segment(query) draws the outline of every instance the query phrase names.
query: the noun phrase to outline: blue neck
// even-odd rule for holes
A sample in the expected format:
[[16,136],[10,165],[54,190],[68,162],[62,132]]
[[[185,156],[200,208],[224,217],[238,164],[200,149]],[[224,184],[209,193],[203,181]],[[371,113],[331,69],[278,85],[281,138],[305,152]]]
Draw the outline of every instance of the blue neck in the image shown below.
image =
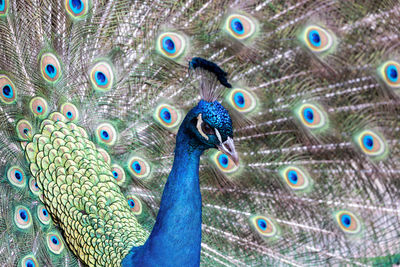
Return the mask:
[[200,262],[202,210],[201,209],[201,196],[199,184],[199,165],[200,157],[205,148],[196,144],[187,132],[185,127],[181,127],[178,134],[176,143],[174,163],[163,192],[161,203],[156,222],[149,238],[143,246],[139,247],[134,247],[124,259],[122,263],[123,266],[199,266]]

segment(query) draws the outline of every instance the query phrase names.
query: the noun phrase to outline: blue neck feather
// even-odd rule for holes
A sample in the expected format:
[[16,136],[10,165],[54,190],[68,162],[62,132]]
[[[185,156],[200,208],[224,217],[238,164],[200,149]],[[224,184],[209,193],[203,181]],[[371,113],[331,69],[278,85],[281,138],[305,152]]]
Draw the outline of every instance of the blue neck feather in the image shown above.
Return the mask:
[[177,137],[174,162],[162,195],[161,203],[156,222],[150,236],[144,245],[140,247],[134,247],[124,259],[122,263],[123,266],[199,266],[200,262],[202,212],[201,207],[202,204],[199,183],[199,163],[201,154],[206,148],[198,142],[185,126],[186,118],[180,128]]

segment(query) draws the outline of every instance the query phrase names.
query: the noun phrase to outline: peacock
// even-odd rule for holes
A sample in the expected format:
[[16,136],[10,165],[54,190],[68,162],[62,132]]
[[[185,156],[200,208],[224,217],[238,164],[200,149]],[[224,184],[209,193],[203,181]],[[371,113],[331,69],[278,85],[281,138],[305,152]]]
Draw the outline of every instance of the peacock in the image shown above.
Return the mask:
[[29,267],[48,266],[389,266],[400,264],[400,46],[400,2],[395,0],[279,0],[246,1],[238,0],[116,1],[94,0],[0,0],[0,192],[0,265]]

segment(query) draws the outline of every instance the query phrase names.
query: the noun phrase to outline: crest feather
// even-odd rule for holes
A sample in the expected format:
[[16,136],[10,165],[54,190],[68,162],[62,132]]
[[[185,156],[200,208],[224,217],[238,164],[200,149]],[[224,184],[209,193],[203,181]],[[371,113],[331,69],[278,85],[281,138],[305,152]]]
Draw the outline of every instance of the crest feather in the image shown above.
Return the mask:
[[189,71],[195,74],[199,78],[200,82],[200,95],[205,101],[212,102],[216,101],[222,91],[223,87],[232,88],[231,84],[226,80],[227,73],[223,70],[216,64],[212,62],[202,58],[198,57],[194,57],[189,63]]

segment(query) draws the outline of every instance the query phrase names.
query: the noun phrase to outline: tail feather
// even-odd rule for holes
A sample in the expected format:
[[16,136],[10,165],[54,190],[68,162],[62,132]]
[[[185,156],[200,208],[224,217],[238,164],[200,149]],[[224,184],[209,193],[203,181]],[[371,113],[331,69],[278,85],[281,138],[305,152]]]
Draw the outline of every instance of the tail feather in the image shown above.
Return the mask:
[[[235,2],[229,1],[136,2],[128,1],[80,1],[90,5],[81,17],[66,9],[64,1],[3,1],[9,8],[3,16],[0,3],[0,149],[0,171],[3,175],[0,188],[0,263],[10,266],[31,262],[46,266],[77,266],[82,264],[73,247],[67,244],[57,222],[52,219],[46,224],[42,203],[43,196],[37,190],[25,147],[42,130],[40,125],[46,119],[31,104],[33,97],[40,97],[48,104],[40,106],[54,119],[72,121],[85,130],[111,169],[135,217],[148,233],[154,224],[165,182],[172,164],[176,134],[185,112],[198,102],[198,80],[188,73],[187,65],[192,57],[214,62],[226,72],[220,75],[224,84],[232,87],[219,98],[234,119],[235,137],[241,161],[238,167],[220,152],[210,151],[202,157],[200,169],[200,187],[203,203],[202,264],[210,266],[245,266],[386,265],[399,263],[399,181],[399,88],[395,75],[400,69],[398,52],[399,30],[398,23],[400,4],[396,1],[328,1],[324,0]],[[101,134],[103,129],[115,139],[113,145]],[[20,129],[16,126],[22,119],[28,123]],[[16,98],[10,97],[11,89]]]

